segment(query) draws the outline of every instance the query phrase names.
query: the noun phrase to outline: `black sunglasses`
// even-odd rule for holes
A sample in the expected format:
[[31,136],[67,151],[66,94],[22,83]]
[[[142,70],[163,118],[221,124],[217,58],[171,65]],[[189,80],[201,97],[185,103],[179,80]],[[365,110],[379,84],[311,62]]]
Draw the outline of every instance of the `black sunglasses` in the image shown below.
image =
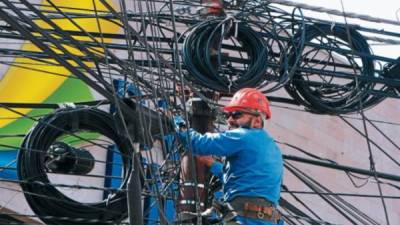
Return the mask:
[[236,120],[237,119],[241,118],[242,117],[244,113],[240,111],[235,111],[231,112],[225,113],[225,118],[228,119],[231,117]]
[[249,114],[255,116],[260,116],[260,114],[256,112],[244,111],[235,111],[231,112],[225,113],[225,118],[228,119],[231,117],[235,120],[240,118],[245,114]]

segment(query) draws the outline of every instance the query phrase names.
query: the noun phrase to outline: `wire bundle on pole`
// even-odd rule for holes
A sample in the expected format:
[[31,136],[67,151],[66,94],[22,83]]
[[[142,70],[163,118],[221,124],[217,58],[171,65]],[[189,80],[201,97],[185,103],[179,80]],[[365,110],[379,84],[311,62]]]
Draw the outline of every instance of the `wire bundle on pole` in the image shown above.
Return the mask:
[[[305,19],[301,10],[297,8],[291,13],[286,12],[267,3],[263,4],[250,4],[250,2],[245,4],[246,9],[235,15],[242,19],[257,24],[256,28],[259,36],[263,38],[268,50],[268,57],[266,63],[268,66],[263,82],[257,86],[264,93],[271,93],[285,86],[291,79],[296,68],[289,68],[288,59],[288,51],[292,50],[302,49],[302,39],[298,40],[294,39],[292,31],[297,30],[304,31]],[[293,61],[298,61],[300,57],[299,56]]]
[[[134,1],[127,11],[124,0],[120,2],[120,11],[116,11],[104,0],[98,2],[108,10],[83,10],[79,12],[64,12],[58,9],[45,11],[35,10],[24,0],[13,3],[2,0],[14,10],[4,8],[5,13],[1,17],[7,25],[2,27],[0,35],[3,39],[25,41],[42,45],[40,52],[20,49],[20,45],[8,45],[0,49],[0,54],[11,59],[0,64],[33,70],[38,68],[30,65],[39,63],[50,66],[64,66],[69,69],[75,79],[80,79],[118,107],[117,90],[112,88],[111,81],[117,77],[132,83],[144,94],[133,94],[140,104],[157,108],[158,113],[139,107],[134,111],[121,107],[121,118],[114,118],[101,111],[89,109],[62,110],[44,117],[28,135],[20,152],[18,168],[22,187],[29,204],[37,215],[47,224],[67,225],[98,224],[119,224],[129,211],[131,224],[149,223],[172,224],[181,224],[180,218],[168,218],[165,208],[178,201],[180,162],[180,144],[168,131],[173,131],[163,113],[168,114],[185,112],[184,94],[177,91],[187,85],[204,100],[212,104],[214,99],[209,99],[201,91],[206,89],[229,93],[245,86],[257,87],[265,93],[277,90],[292,80],[287,88],[295,100],[317,113],[347,113],[374,105],[383,99],[382,95],[388,89],[395,95],[399,96],[398,73],[384,73],[380,78],[372,63],[392,62],[394,67],[399,64],[391,59],[371,54],[366,40],[373,40],[365,34],[367,29],[347,27],[343,24],[333,26],[303,16],[296,7],[291,15],[270,5],[270,1],[242,1],[235,9],[235,17],[199,22],[198,14],[190,6],[201,6],[191,1]],[[105,146],[112,142],[119,147],[114,149],[122,158],[122,175],[95,174],[102,179],[117,177],[121,183],[117,188],[109,188],[108,184],[93,186],[90,174],[83,173],[84,179],[75,181],[76,174],[68,174],[54,167],[49,171],[46,159],[56,145],[65,136],[85,139],[86,131],[98,133],[110,140]],[[98,30],[90,32],[82,27],[77,30],[61,26],[51,26],[50,20],[67,20],[71,23],[82,18],[90,18],[97,21],[106,21],[117,24],[122,32],[106,32],[99,23]],[[89,204],[82,198],[73,199],[63,191],[73,189],[72,195],[81,197],[79,189],[86,189],[91,193],[101,191],[105,197]],[[135,143],[144,144],[139,152],[143,157],[142,163],[132,163],[132,151],[127,139],[134,136]],[[138,178],[134,173],[145,169],[144,191],[133,181],[133,193],[127,183],[129,175]],[[64,48],[55,51],[55,44],[80,49],[83,54],[76,55]],[[31,22],[48,16],[46,27],[37,27]],[[131,208],[134,212],[126,209],[130,206],[142,207],[141,197],[150,204],[143,211]],[[28,64],[13,59],[16,57],[35,59]],[[395,37],[388,32],[380,33],[370,29],[369,33]],[[52,181],[54,177],[58,179],[69,178],[61,185]],[[342,215],[356,215],[357,211],[347,209]],[[103,167],[116,164],[107,158]],[[129,85],[124,85],[121,89],[124,97]],[[32,4],[37,8],[48,8],[48,5]],[[150,150],[155,139],[161,144]],[[182,78],[184,73],[195,85]],[[48,75],[63,75],[48,70]],[[164,2],[164,12],[157,8]],[[182,58],[179,53],[184,38]],[[126,197],[126,193],[135,194],[132,198]],[[191,26],[190,33],[182,32]],[[177,4],[185,6],[184,10],[178,8]],[[157,101],[166,101],[165,107]],[[394,84],[382,83],[386,79]],[[90,37],[79,40],[74,37]],[[212,185],[209,195],[215,191]],[[184,61],[182,71],[180,58]],[[387,155],[395,164],[399,163]],[[124,120],[126,124],[115,123]],[[120,125],[126,129],[117,130]],[[377,97],[372,92],[382,94]],[[322,192],[315,189],[314,194]],[[314,214],[323,223],[323,219]],[[303,215],[292,211],[297,216]],[[20,15],[23,11],[27,16]]]
[[[319,113],[330,113],[337,114],[353,112],[372,106],[383,100],[383,97],[370,95],[370,91],[374,88],[375,83],[366,81],[359,78],[368,77],[374,77],[375,73],[374,64],[372,59],[368,57],[371,53],[369,46],[364,37],[353,28],[340,25],[331,26],[330,24],[316,23],[312,25],[307,25],[305,29],[304,48],[299,51],[290,51],[289,60],[290,67],[296,67],[297,69],[291,81],[285,88],[292,97],[313,111]],[[295,59],[300,54],[301,60],[296,64]],[[299,41],[301,37],[300,32],[295,36]]]
[[[186,68],[189,72],[188,78],[200,85],[219,92],[228,93],[233,92],[243,87],[255,87],[263,80],[267,67],[268,50],[262,38],[252,29],[250,25],[242,22],[238,22],[233,18],[228,18],[223,20],[217,19],[209,20],[196,25],[185,39],[182,52],[183,62]],[[230,44],[225,44],[223,39],[229,39]],[[221,51],[229,49],[229,55]]]
[[[21,181],[25,181],[21,185],[28,203],[32,209],[45,223],[61,225],[67,224],[71,225],[96,224],[105,224],[120,221],[127,216],[126,195],[125,191],[120,191],[110,194],[106,200],[94,203],[83,203],[69,197],[51,185],[51,181],[48,176],[44,161],[50,147],[57,139],[67,134],[71,135],[80,131],[88,131],[100,133],[114,142],[121,155],[122,161],[121,184],[119,189],[125,189],[131,166],[131,159],[132,150],[127,139],[117,132],[117,128],[113,119],[110,115],[100,110],[87,108],[77,108],[57,111],[42,118],[39,122],[29,133],[24,140],[23,144],[18,157],[18,175]],[[58,218],[71,218],[68,220],[61,220]],[[136,187],[138,192],[141,187]]]

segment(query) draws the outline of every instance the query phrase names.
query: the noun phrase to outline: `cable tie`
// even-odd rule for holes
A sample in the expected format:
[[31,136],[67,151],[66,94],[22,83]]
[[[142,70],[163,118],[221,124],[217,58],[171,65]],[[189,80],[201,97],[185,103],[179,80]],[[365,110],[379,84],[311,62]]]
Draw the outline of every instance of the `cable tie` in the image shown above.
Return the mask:
[[330,14],[326,13],[331,20],[331,26],[330,27],[332,33],[333,31],[333,30],[336,24],[336,22],[332,16]]
[[190,99],[193,101],[204,101],[199,97],[194,97]]
[[76,107],[76,105],[72,102],[66,102],[62,103],[59,103],[57,104],[60,109],[75,109]]
[[110,203],[112,198],[112,194],[110,192],[107,196],[107,198],[105,202],[106,206],[109,206]]
[[232,79],[228,79],[229,81],[228,90],[230,94],[231,92],[231,88],[233,84]]
[[138,142],[137,142],[133,143],[134,154],[135,153],[139,153],[140,151],[140,143]]
[[235,28],[234,36],[237,40],[238,35],[238,31],[239,21],[235,18],[234,17],[233,21],[235,25],[234,24]]

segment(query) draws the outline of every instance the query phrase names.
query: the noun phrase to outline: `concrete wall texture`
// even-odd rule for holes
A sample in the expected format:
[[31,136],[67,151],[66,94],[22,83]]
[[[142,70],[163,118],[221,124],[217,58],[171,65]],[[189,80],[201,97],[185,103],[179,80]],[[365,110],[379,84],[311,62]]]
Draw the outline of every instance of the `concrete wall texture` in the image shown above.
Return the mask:
[[[355,130],[357,129],[364,135],[365,131],[360,114],[353,114],[340,116],[318,115],[303,111],[297,107],[289,107],[273,103],[272,110],[273,116],[266,129],[281,143],[288,143],[320,157],[330,159],[341,165],[370,170],[370,154],[367,139]],[[387,99],[376,107],[365,111],[365,117],[374,123],[366,122],[366,129],[370,142],[370,148],[376,171],[397,175],[399,171],[399,150],[400,140],[398,135],[400,131],[400,106],[397,99]],[[378,185],[374,177],[370,176],[354,174],[359,178],[349,176],[342,171],[291,161],[287,161],[295,166],[333,192],[340,193],[351,193],[369,195],[379,195]],[[300,194],[295,195],[326,221],[337,224],[352,224],[331,206],[318,196],[311,194]],[[380,198],[372,197],[358,197],[340,196],[380,224],[386,224],[384,206]],[[399,188],[388,185],[387,182],[398,185],[397,182],[383,179],[379,179],[381,183],[382,194],[388,196],[396,196],[397,199],[385,198],[384,201],[390,224],[400,224],[400,202],[398,198],[400,194]],[[284,184],[292,191],[312,191],[290,172],[285,170]],[[280,144],[283,153],[312,159],[299,151],[284,144]],[[288,193],[282,193],[282,197],[289,201],[310,214],[307,210]],[[349,124],[355,127],[353,129]]]

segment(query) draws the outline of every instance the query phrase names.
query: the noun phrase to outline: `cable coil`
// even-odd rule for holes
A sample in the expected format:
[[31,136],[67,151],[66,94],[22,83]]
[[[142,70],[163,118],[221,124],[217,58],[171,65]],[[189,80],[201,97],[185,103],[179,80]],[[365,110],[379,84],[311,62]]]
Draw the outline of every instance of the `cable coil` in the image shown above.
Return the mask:
[[[182,53],[183,61],[186,68],[189,72],[189,79],[203,86],[219,92],[228,93],[233,92],[244,87],[256,87],[263,79],[267,69],[266,63],[268,55],[267,48],[262,37],[250,27],[249,23],[239,22],[232,18],[228,18],[223,20],[218,19],[210,20],[200,23],[194,27],[184,41]],[[226,49],[236,51],[229,56],[221,51]],[[223,43],[225,37],[231,42],[229,45]]]
[[[373,77],[375,73],[374,64],[372,59],[365,56],[371,55],[371,51],[367,42],[363,36],[353,28],[340,25],[332,26],[329,24],[315,23],[317,24],[307,25],[305,29],[305,47],[300,51],[289,51],[289,60],[290,68],[296,67],[296,71],[291,81],[285,88],[293,98],[304,105],[308,108],[317,113],[328,113],[337,114],[354,112],[362,108],[370,107],[378,103],[385,98],[371,95],[370,92],[376,84],[358,79],[359,76]],[[301,60],[296,64],[294,59],[298,57],[300,53]],[[300,41],[301,35],[300,31],[295,37]],[[334,78],[343,74],[343,79]]]
[[[133,152],[126,137],[119,135],[115,122],[112,116],[100,110],[83,107],[75,109],[65,109],[59,110],[42,118],[25,138],[18,156],[18,173],[19,179],[26,182],[21,183],[27,201],[33,210],[46,224],[68,225],[99,224],[108,224],[114,222],[120,221],[127,216],[126,195],[125,191],[118,191],[109,195],[107,200],[94,203],[82,203],[68,197],[51,185],[51,181],[47,175],[44,163],[44,159],[50,146],[60,137],[65,134],[71,134],[81,131],[89,131],[100,133],[113,141],[121,154],[123,171],[121,173],[122,180],[119,189],[125,189],[131,168],[131,163],[130,156]],[[71,218],[71,220],[63,220],[59,218]],[[139,192],[141,187],[136,187]],[[38,185],[40,184],[50,184],[48,185]]]

